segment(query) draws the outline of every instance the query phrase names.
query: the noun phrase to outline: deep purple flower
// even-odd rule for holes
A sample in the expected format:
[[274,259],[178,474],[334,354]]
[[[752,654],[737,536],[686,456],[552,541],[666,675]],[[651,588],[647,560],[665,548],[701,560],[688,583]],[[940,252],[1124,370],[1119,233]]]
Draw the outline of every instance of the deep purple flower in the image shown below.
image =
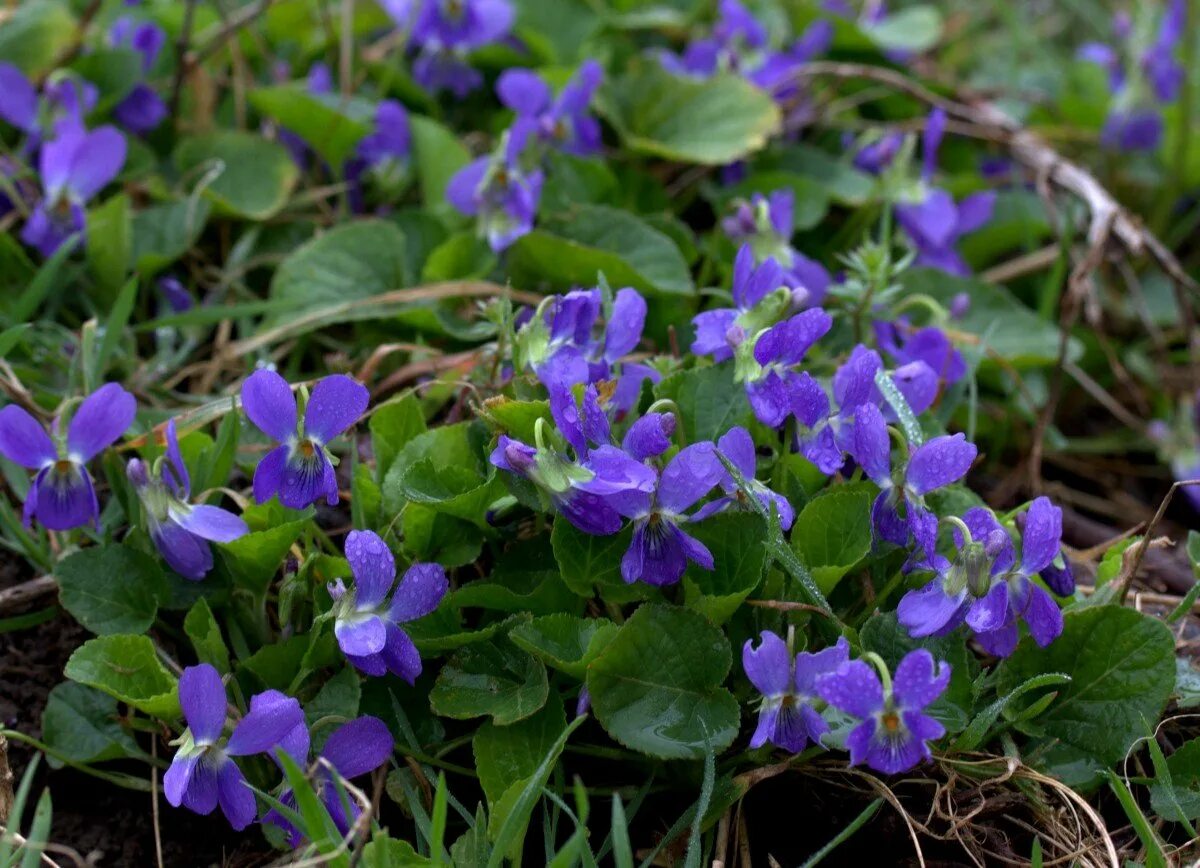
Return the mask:
[[636,488],[609,498],[610,502],[620,513],[633,521],[633,539],[621,562],[622,577],[626,583],[641,581],[654,585],[670,585],[680,580],[690,560],[706,570],[713,570],[713,557],[708,548],[680,527],[691,519],[684,513],[719,483],[726,473],[710,441],[687,446],[674,456],[657,477],[651,493]]
[[759,711],[758,724],[749,744],[752,749],[768,743],[792,753],[799,753],[809,742],[819,746],[821,737],[830,730],[828,724],[814,706],[820,699],[816,686],[819,678],[848,664],[849,644],[845,637],[840,637],[835,645],[816,653],[802,652],[792,657],[786,642],[773,632],[763,631],[757,648],[751,640],[747,640],[743,648],[743,668],[748,678],[763,696]]
[[520,159],[527,134],[515,128],[508,132],[493,154],[477,159],[458,171],[447,184],[446,197],[450,204],[463,214],[477,217],[480,234],[487,239],[492,250],[499,253],[532,230],[540,199],[544,177],[540,168],[524,170]]
[[1110,112],[1102,129],[1100,139],[1102,145],[1110,149],[1129,152],[1155,150],[1161,142],[1164,134],[1164,121],[1161,113],[1157,108],[1128,109],[1125,110],[1116,109]]
[[225,688],[216,669],[206,663],[186,668],[179,679],[179,700],[188,726],[179,741],[179,748],[163,778],[164,796],[175,807],[183,806],[198,814],[208,815],[219,805],[233,828],[240,831],[254,821],[257,812],[254,795],[232,757],[271,752],[290,731],[303,724],[303,713],[297,700],[272,689],[252,697],[249,711],[234,727],[227,741],[221,737],[226,726],[227,700]]
[[18,67],[8,62],[0,62],[0,119],[26,134],[35,135],[39,132],[39,102],[36,88]]
[[92,480],[86,466],[87,462],[117,440],[133,422],[136,411],[136,399],[119,385],[109,382],[81,402],[71,419],[64,443],[58,434],[58,422],[51,426],[56,438],[51,438],[34,418],[21,407],[10,405],[0,410],[0,453],[13,462],[37,472],[25,500],[23,517],[27,527],[35,517],[49,530],[63,531],[93,523],[98,527],[99,507]]
[[156,283],[157,288],[165,300],[172,313],[183,313],[193,308],[196,304],[190,293],[178,278],[168,275],[158,279]]
[[801,374],[797,367],[811,347],[832,328],[832,316],[820,308],[813,308],[802,312],[770,328],[756,338],[753,348],[753,364],[738,372],[745,385],[746,394],[757,419],[764,424],[774,428],[780,427],[792,411],[795,390],[800,386]]
[[369,675],[380,676],[390,672],[412,684],[422,671],[420,656],[410,637],[399,625],[419,618],[435,610],[449,587],[444,567],[433,563],[416,563],[409,567],[393,592],[396,579],[396,567],[392,553],[383,540],[373,531],[352,531],[345,541],[345,554],[354,577],[354,588],[346,589],[341,579],[330,585],[329,590],[334,599],[335,634],[341,650],[355,667]]
[[1142,56],[1141,66],[1159,103],[1172,103],[1178,98],[1186,73],[1182,65],[1175,57],[1176,48],[1187,34],[1187,0],[1169,0],[1166,11],[1162,19],[1154,42]]
[[43,197],[30,216],[21,233],[21,240],[38,250],[44,257],[50,257],[69,237],[83,232],[85,222],[84,205],[119,173],[125,161],[126,145],[124,137],[112,126],[104,126],[90,132],[72,125],[61,125],[56,137],[42,145],[39,156],[39,167],[43,189]]
[[263,504],[277,493],[283,506],[301,510],[324,496],[329,505],[335,505],[339,498],[335,471],[326,447],[329,442],[357,422],[367,408],[369,393],[365,387],[345,375],[328,376],[317,383],[307,404],[302,428],[298,428],[296,400],[287,382],[272,370],[255,371],[242,386],[242,403],[247,415],[256,427],[280,444],[261,460],[254,474],[253,487],[256,500]]
[[127,473],[141,501],[146,522],[146,529],[167,564],[183,577],[192,580],[202,580],[214,565],[210,542],[228,543],[249,533],[249,528],[241,518],[224,509],[203,504],[190,505],[190,477],[179,448],[174,418],[166,426],[166,455],[156,465],[152,473],[139,458],[128,461]]
[[600,408],[597,389],[590,384],[584,392],[582,409],[578,408],[570,391],[560,385],[551,389],[551,409],[561,436],[574,452],[574,459],[552,442],[542,419],[535,426],[535,447],[501,434],[489,460],[494,466],[532,481],[558,511],[579,530],[596,536],[616,533],[622,526],[622,513],[616,501],[631,497],[646,498],[654,491],[657,479],[654,470],[642,463],[669,447],[668,430],[674,429],[674,418],[666,422],[662,413],[652,423],[632,426],[621,449],[612,445],[608,418]]
[[[331,733],[318,755],[314,789],[341,835],[348,835],[361,814],[361,808],[353,798],[343,798],[333,778],[348,780],[368,774],[388,762],[394,749],[394,740],[383,721],[371,716],[362,716],[342,724]],[[296,848],[304,841],[301,833],[277,809],[271,809],[263,816],[263,823],[275,825],[286,833],[289,845]],[[304,736],[287,750],[304,768],[309,765],[310,736],[303,722],[299,728]],[[296,809],[295,796],[289,787],[280,794],[280,802],[290,808]]]
[[784,271],[782,284],[791,290],[793,307],[797,310],[822,304],[831,281],[828,271],[819,263],[803,255],[791,245],[794,226],[794,191],[784,188],[765,196],[755,193],[749,202],[742,201],[738,203],[733,214],[721,223],[730,240],[748,242],[758,263],[763,263],[768,259],[774,259]]
[[376,107],[372,131],[359,142],[354,157],[347,161],[344,172],[349,187],[348,196],[353,211],[361,214],[365,209],[365,183],[368,179],[386,195],[398,195],[408,181],[411,151],[411,131],[407,112],[403,105],[393,100],[383,100]]
[[790,292],[778,292],[784,285],[784,273],[775,259],[768,258],[759,265],[755,265],[755,254],[751,244],[744,244],[739,250],[734,263],[732,292],[735,308],[715,308],[697,314],[692,321],[696,336],[690,348],[696,355],[709,355],[717,362],[729,360],[743,343],[763,330],[779,322],[791,309],[792,299]]
[[[113,109],[114,117],[127,129],[136,133],[145,133],[157,127],[167,115],[167,105],[153,88],[143,81],[138,81],[132,89]],[[143,76],[149,75],[166,40],[165,31],[155,24],[147,22],[137,23],[127,17],[121,17],[110,28],[108,39],[113,46],[131,49],[141,55]]]
[[879,175],[890,166],[900,150],[904,142],[904,134],[899,132],[890,132],[882,135],[864,144],[854,155],[853,164],[856,168],[873,175]]
[[822,675],[816,681],[816,692],[831,705],[863,721],[850,733],[846,743],[852,765],[865,764],[878,771],[889,775],[905,771],[932,757],[927,741],[941,738],[946,731],[939,722],[924,713],[924,709],[944,692],[949,682],[952,668],[945,662],[937,663],[927,650],[918,649],[908,653],[896,667],[894,681],[886,686],[872,667],[861,660],[848,662],[833,673]]
[[506,70],[497,81],[497,92],[502,102],[517,114],[517,123],[528,125],[533,137],[546,146],[579,156],[590,156],[600,151],[601,133],[598,121],[588,114],[591,101],[602,80],[603,70],[595,60],[587,60],[556,97],[542,78],[532,71],[518,68]]
[[[806,372],[801,372],[790,386],[791,410],[799,424],[796,434],[796,448],[825,474],[836,473],[845,463],[845,453],[854,452],[854,414],[860,405],[870,403],[878,407],[885,402],[874,378],[885,368],[878,352],[859,343],[832,377],[833,396],[838,408],[834,413],[829,398],[821,385]],[[923,362],[918,360],[907,363],[892,371],[890,377],[915,414],[919,414],[932,405],[938,390],[937,374]],[[888,406],[884,411],[884,420],[894,420],[895,412]]]
[[945,128],[945,113],[940,109],[935,109],[928,118],[922,140],[923,169],[922,174],[924,192],[920,201],[897,204],[895,211],[897,219],[917,250],[916,264],[940,270],[959,276],[968,276],[971,270],[955,249],[960,237],[980,228],[990,220],[995,202],[995,192],[989,191],[973,194],[956,203],[947,191],[931,186],[936,167],[937,153]]
[[964,621],[968,612],[984,598],[992,588],[993,581],[1011,568],[1015,557],[1011,540],[990,509],[975,507],[964,513],[962,519],[969,536],[956,526],[953,535],[956,551],[951,560],[936,552],[936,518],[916,534],[919,543],[925,550],[925,561],[920,565],[935,571],[935,577],[922,588],[907,592],[896,608],[898,620],[914,638],[948,633]]
[[[789,530],[794,520],[795,512],[787,498],[769,488],[766,484],[755,479],[756,467],[756,457],[754,443],[748,431],[744,427],[734,426],[716,442],[718,451],[736,467],[754,496],[765,509],[770,510],[773,504],[783,530]],[[726,470],[719,483],[726,496],[714,500],[702,507],[695,515],[693,520],[698,521],[731,508],[752,509],[731,474]]]
[[514,21],[514,11],[509,0],[425,0],[415,18],[411,36],[413,44],[420,48],[413,66],[413,75],[417,82],[430,91],[446,89],[461,98],[482,84],[482,76],[465,62],[465,56],[472,51],[507,37]]
[[1018,565],[999,577],[987,594],[966,614],[966,621],[985,650],[996,656],[1007,657],[1014,651],[1019,637],[1018,622],[1024,619],[1037,645],[1044,648],[1062,633],[1064,616],[1051,595],[1032,581],[1031,577],[1045,571],[1061,555],[1062,511],[1044,496],[1033,501],[1026,515],[1021,542],[1021,559]]
[[915,362],[922,362],[937,375],[937,379],[947,387],[962,379],[967,373],[966,363],[962,355],[942,329],[932,326],[915,329],[902,319],[895,322],[875,321],[874,328],[878,345],[899,364],[906,365]]
[[[961,434],[936,437],[917,447],[901,467],[893,468],[891,460],[892,442],[882,412],[872,402],[858,405],[855,412],[853,456],[864,472],[881,489],[872,509],[872,523],[877,537],[902,546],[907,544],[913,526],[927,510],[924,505],[924,496],[932,491],[954,483],[964,477],[977,456],[977,448]],[[904,516],[900,514],[900,506],[904,506]]]
[[[564,295],[548,297],[517,332],[514,355],[519,368],[535,371],[540,381],[551,389],[615,379],[617,384],[611,402],[619,413],[628,412],[636,402],[644,380],[659,381],[659,374],[645,365],[622,361],[641,341],[647,310],[646,300],[633,288],[622,288],[614,295],[610,309],[604,310],[605,298],[599,289],[575,290]],[[599,329],[602,312],[604,316],[604,327]]]

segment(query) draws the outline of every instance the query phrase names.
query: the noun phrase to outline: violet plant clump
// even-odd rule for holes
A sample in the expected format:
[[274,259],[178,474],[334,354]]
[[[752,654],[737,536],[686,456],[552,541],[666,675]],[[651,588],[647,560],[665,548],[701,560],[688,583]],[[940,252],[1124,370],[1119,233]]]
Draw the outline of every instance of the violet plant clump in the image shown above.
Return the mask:
[[[1011,861],[1168,863],[1193,847],[1197,782],[1188,774],[1197,676],[1186,638],[1195,632],[1200,456],[1196,354],[1197,95],[1188,3],[1168,0],[1119,12],[1107,44],[1091,43],[1082,6],[1039,16],[977,4],[724,0],[648,4],[599,0],[386,0],[225,5],[29,0],[0,12],[0,545],[0,633],[13,665],[0,667],[1,742],[16,776],[0,863],[31,864],[92,846],[132,862],[439,865],[689,863],[839,860],[915,846],[948,861],[988,862],[979,842],[1002,841]],[[119,784],[155,800],[152,822],[129,828],[106,788]],[[918,824],[880,822],[878,794],[894,792]]]

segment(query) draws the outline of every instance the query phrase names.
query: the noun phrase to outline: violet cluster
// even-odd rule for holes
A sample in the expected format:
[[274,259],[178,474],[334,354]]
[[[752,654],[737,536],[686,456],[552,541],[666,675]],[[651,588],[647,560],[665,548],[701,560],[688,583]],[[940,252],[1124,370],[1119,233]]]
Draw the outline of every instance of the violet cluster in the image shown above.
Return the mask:
[[796,754],[808,747],[830,747],[825,740],[831,733],[830,718],[835,711],[859,720],[844,741],[852,765],[864,764],[887,775],[907,771],[931,757],[929,743],[945,734],[945,728],[925,711],[947,688],[951,673],[949,664],[936,662],[928,651],[920,649],[908,653],[898,664],[893,678],[877,655],[867,654],[865,660],[850,660],[850,646],[845,636],[821,651],[793,653],[789,643],[771,631],[763,631],[757,644],[747,639],[742,656],[744,673],[761,695],[757,725],[748,745],[753,749],[768,745]]
[[1126,12],[1118,12],[1112,22],[1113,39],[1111,43],[1091,42],[1082,46],[1077,54],[1080,59],[1099,65],[1105,72],[1111,97],[1110,109],[1101,132],[1101,142],[1106,148],[1129,152],[1154,150],[1160,145],[1164,132],[1163,107],[1179,99],[1186,72],[1178,56],[1181,44],[1187,33],[1187,0],[1168,0],[1165,11],[1148,45],[1138,41],[1139,32]]
[[[278,761],[277,753],[285,753],[306,769],[309,765],[311,736],[299,701],[274,689],[251,696],[247,713],[231,725],[229,700],[219,672],[207,663],[186,668],[179,679],[178,696],[187,727],[176,741],[177,751],[162,781],[167,803],[207,816],[219,807],[235,831],[244,829],[256,820],[281,827],[294,847],[302,841],[301,833],[273,808],[260,817],[256,797],[237,759],[262,754]],[[330,733],[317,759],[314,789],[340,831],[346,835],[362,809],[341,797],[335,778],[347,780],[367,774],[389,761],[395,742],[384,724],[376,718],[365,716],[346,722]],[[290,789],[284,788],[278,800],[293,810],[297,803]]]
[[478,158],[457,172],[447,185],[446,198],[462,214],[476,218],[479,233],[496,253],[504,250],[532,230],[541,196],[547,155],[554,150],[583,158],[600,152],[600,126],[588,109],[602,79],[602,69],[595,61],[585,61],[556,96],[538,74],[524,69],[506,69],[496,84],[501,102],[516,116],[491,153]]

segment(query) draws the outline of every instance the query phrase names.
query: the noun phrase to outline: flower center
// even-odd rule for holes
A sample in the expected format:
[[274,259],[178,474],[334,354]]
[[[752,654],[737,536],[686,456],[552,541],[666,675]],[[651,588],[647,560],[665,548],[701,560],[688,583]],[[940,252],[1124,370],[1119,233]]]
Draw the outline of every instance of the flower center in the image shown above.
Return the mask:
[[307,460],[310,460],[316,455],[317,447],[310,438],[300,442],[298,446],[298,451],[301,457]]
[[899,732],[902,725],[899,715],[894,712],[885,712],[880,719],[883,727],[888,734],[895,734]]

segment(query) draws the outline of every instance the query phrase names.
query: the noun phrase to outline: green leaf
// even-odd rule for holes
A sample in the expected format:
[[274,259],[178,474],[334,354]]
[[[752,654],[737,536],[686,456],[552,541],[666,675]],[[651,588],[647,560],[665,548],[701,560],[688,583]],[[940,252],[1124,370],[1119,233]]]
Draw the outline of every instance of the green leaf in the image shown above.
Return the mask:
[[545,668],[541,662],[502,637],[485,642],[466,646],[456,653],[442,669],[430,694],[431,707],[439,715],[456,719],[466,719],[488,715],[497,724],[506,725],[530,716],[543,706],[549,693]]
[[[483,540],[482,531],[476,526],[418,503],[408,503],[402,507],[401,524],[404,551],[415,560],[435,561],[449,568],[473,563],[479,556]],[[385,513],[390,516],[395,510],[389,510]]]
[[249,94],[249,100],[255,108],[301,138],[329,165],[336,168],[341,167],[354,152],[360,140],[370,132],[373,105],[365,99],[353,97],[347,101],[339,95],[326,95],[310,93],[303,85],[288,84],[253,89]]
[[529,778],[513,784],[502,797],[498,806],[493,810],[488,829],[496,845],[487,864],[488,868],[501,868],[506,855],[515,862],[520,862],[516,855],[521,850],[529,820],[553,769],[570,735],[582,724],[586,717],[582,715],[571,722],[546,753],[538,767]]
[[598,108],[619,132],[626,146],[636,152],[680,162],[710,165],[725,165],[742,159],[763,147],[780,126],[780,112],[770,95],[734,74],[720,74],[704,81],[674,76],[654,62],[644,62],[605,86],[598,100]]
[[103,379],[108,371],[108,364],[116,351],[121,337],[132,313],[138,290],[138,281],[136,277],[130,279],[121,289],[113,305],[105,325],[103,337],[96,358],[94,370],[98,380]]
[[389,401],[375,408],[369,420],[369,428],[372,438],[372,446],[376,461],[377,477],[380,481],[384,479],[396,456],[410,441],[427,430],[424,413],[419,399],[415,394],[409,393]]
[[[932,269],[918,268],[903,273],[900,278],[905,294],[927,294],[946,306],[957,293],[967,292],[971,300],[970,310],[956,323],[956,329],[979,335],[984,347],[1018,368],[1045,366],[1055,363],[1058,356],[1059,332],[1056,324],[1042,319],[1003,288],[977,279],[955,277]],[[1082,344],[1073,336],[1068,347],[1068,360],[1078,360],[1083,351]]]
[[[1143,734],[1146,722],[1159,720],[1175,682],[1174,644],[1170,630],[1156,619],[1120,606],[1104,605],[1065,613],[1063,634],[1048,648],[1038,648],[1029,636],[1022,640],[1015,653],[999,666],[999,690],[1002,694],[1043,672],[1063,672],[1072,678],[1071,683],[1036,721],[1048,752],[1041,762],[1048,768],[1073,766],[1082,758],[1106,767],[1120,761],[1132,743]],[[1069,773],[1056,771],[1069,783],[1077,783]]]
[[[63,682],[50,691],[42,717],[42,736],[45,743],[63,757],[81,763],[92,763],[132,756],[138,756],[142,753],[130,734],[118,723],[121,717],[117,699],[104,692],[73,682]],[[61,765],[61,761],[50,758],[51,765]]]
[[534,284],[544,281],[554,288],[565,290],[581,285],[594,286],[601,272],[613,287],[628,286],[646,293],[670,295],[693,295],[695,290],[686,260],[671,238],[629,212],[601,205],[580,205],[566,212],[544,218],[537,229],[521,238],[508,252],[508,265],[514,282]]
[[1183,822],[1200,819],[1200,739],[1191,739],[1178,748],[1166,759],[1166,774],[1158,772],[1155,783],[1150,785],[1151,803],[1156,814],[1173,822]]
[[888,15],[878,22],[865,25],[863,29],[869,38],[883,50],[920,53],[934,47],[942,35],[942,18],[936,7],[925,5],[908,7]]
[[1185,709],[1200,706],[1200,672],[1191,663],[1189,659],[1181,656],[1176,659],[1176,673],[1173,693],[1180,708]]
[[102,48],[95,48],[74,60],[70,66],[71,70],[96,87],[99,93],[94,113],[107,112],[129,93],[144,78],[142,54],[131,48]]
[[1105,773],[1112,791],[1117,797],[1146,851],[1147,856],[1145,862],[1146,868],[1167,868],[1168,863],[1163,852],[1163,845],[1150,823],[1143,813],[1136,799],[1126,783],[1108,768]]
[[177,681],[159,661],[153,642],[146,635],[110,635],[91,639],[78,648],[67,661],[63,674],[69,679],[100,690],[150,715],[166,718],[176,718],[180,713],[176,689]]
[[484,449],[489,436],[481,422],[464,422],[432,429],[412,437],[397,454],[383,481],[384,509],[390,513],[398,512],[406,501],[414,501],[463,520],[478,523],[484,518],[479,507],[492,494],[497,497],[502,494],[502,486],[494,487],[490,483],[496,480],[494,471],[484,460]]
[[[346,666],[324,683],[316,695],[304,707],[307,723],[314,730],[313,750],[319,751],[338,723],[355,718],[358,714],[362,696],[361,680],[354,667]],[[317,727],[318,722],[323,722],[321,727]]]
[[587,682],[596,716],[610,736],[628,747],[655,757],[698,759],[729,746],[737,734],[740,716],[737,701],[721,686],[732,664],[729,644],[723,633],[697,612],[656,604],[644,604],[633,614],[589,668]]
[[562,700],[555,693],[539,711],[529,717],[507,726],[499,726],[489,720],[481,724],[472,739],[472,744],[476,770],[489,805],[494,808],[507,789],[515,783],[533,775],[547,752],[566,728],[566,720]]
[[875,614],[864,624],[860,633],[862,648],[879,654],[893,671],[906,654],[917,648],[926,648],[937,660],[949,662],[951,669],[951,680],[946,692],[927,708],[928,713],[945,725],[948,732],[957,733],[967,727],[972,715],[974,703],[973,681],[979,666],[967,649],[964,636],[960,633],[942,637],[912,638],[898,622],[894,612]]
[[767,558],[767,527],[759,515],[747,512],[728,512],[709,518],[691,528],[689,532],[708,548],[713,556],[714,570],[705,570],[693,563],[689,565],[684,577],[684,598],[688,608],[696,610],[718,625],[729,619],[748,596],[757,588],[763,577]]
[[470,162],[470,152],[448,128],[427,117],[411,114],[410,121],[414,161],[424,203],[427,207],[436,212],[448,213],[452,210],[445,198],[446,187],[455,173]]
[[265,593],[288,551],[309,524],[308,516],[278,524],[269,529],[250,533],[238,539],[218,547],[221,558],[236,584],[247,588],[257,597]]
[[124,281],[130,269],[133,252],[133,222],[129,199],[124,193],[113,196],[89,211],[86,224],[87,241],[86,256],[91,272],[101,286],[110,291],[118,289]]
[[872,543],[871,509],[874,498],[872,492],[860,487],[843,486],[828,491],[812,499],[797,517],[791,533],[791,544],[798,557],[810,570],[818,586],[824,594],[830,593],[845,575],[855,568],[870,552]]
[[1070,682],[1070,677],[1060,673],[1048,673],[1030,679],[1011,691],[1004,694],[977,714],[968,726],[954,743],[954,751],[973,751],[983,746],[990,729],[1005,709],[1021,696],[1031,691],[1051,686],[1059,686]]
[[182,139],[175,151],[174,160],[177,170],[200,177],[210,170],[221,171],[202,192],[220,214],[253,220],[267,220],[282,209],[299,177],[299,170],[286,149],[280,144],[249,133],[231,130],[223,130]]
[[[375,296],[405,286],[405,236],[393,222],[375,219],[367,219],[343,224],[319,235],[296,249],[280,264],[271,281],[270,294],[272,299],[293,302],[300,310]],[[285,314],[271,321],[286,320],[289,316]]]
[[149,207],[135,212],[132,219],[132,260],[137,273],[143,277],[151,277],[183,256],[197,241],[206,224],[211,208],[207,200],[200,199],[188,199]]
[[587,667],[607,645],[618,631],[618,627],[607,619],[581,618],[564,612],[546,615],[515,627],[508,635],[512,642],[535,656],[548,666],[580,680],[585,679]]
[[433,282],[478,279],[486,277],[496,266],[497,258],[485,241],[472,231],[464,231],[452,235],[431,251],[424,265],[421,275],[422,282]]
[[66,3],[41,0],[41,2],[25,2],[7,9],[3,24],[0,28],[0,61],[6,61],[18,67],[27,77],[36,78],[50,73],[76,37],[76,21]]
[[206,600],[201,597],[190,609],[184,619],[184,631],[191,640],[199,661],[211,665],[223,674],[230,672],[229,653],[216,620]]
[[563,580],[571,591],[587,599],[598,593],[606,602],[623,603],[645,598],[651,595],[654,589],[643,583],[626,584],[621,575],[621,558],[630,545],[631,532],[628,528],[616,534],[599,536],[584,533],[560,517],[553,522],[551,540],[555,559]]
[[824,150],[811,144],[799,143],[789,147],[778,158],[779,169],[814,180],[824,188],[832,201],[845,206],[861,206],[871,199],[876,183],[871,176],[855,168],[848,161],[840,161]]
[[655,397],[673,400],[679,409],[677,420],[687,443],[716,439],[735,426],[749,424],[751,409],[741,384],[734,382],[733,366],[726,364],[682,371],[665,378],[655,388]]
[[549,402],[545,400],[527,401],[517,401],[501,395],[489,399],[484,402],[480,412],[499,432],[528,444],[534,443],[536,423],[538,419],[545,419],[547,424],[552,424]]
[[162,571],[154,559],[143,552],[118,544],[83,549],[60,562],[55,569],[62,604],[80,623],[92,632],[102,635],[145,632],[154,622],[159,602],[166,595],[166,585]]

